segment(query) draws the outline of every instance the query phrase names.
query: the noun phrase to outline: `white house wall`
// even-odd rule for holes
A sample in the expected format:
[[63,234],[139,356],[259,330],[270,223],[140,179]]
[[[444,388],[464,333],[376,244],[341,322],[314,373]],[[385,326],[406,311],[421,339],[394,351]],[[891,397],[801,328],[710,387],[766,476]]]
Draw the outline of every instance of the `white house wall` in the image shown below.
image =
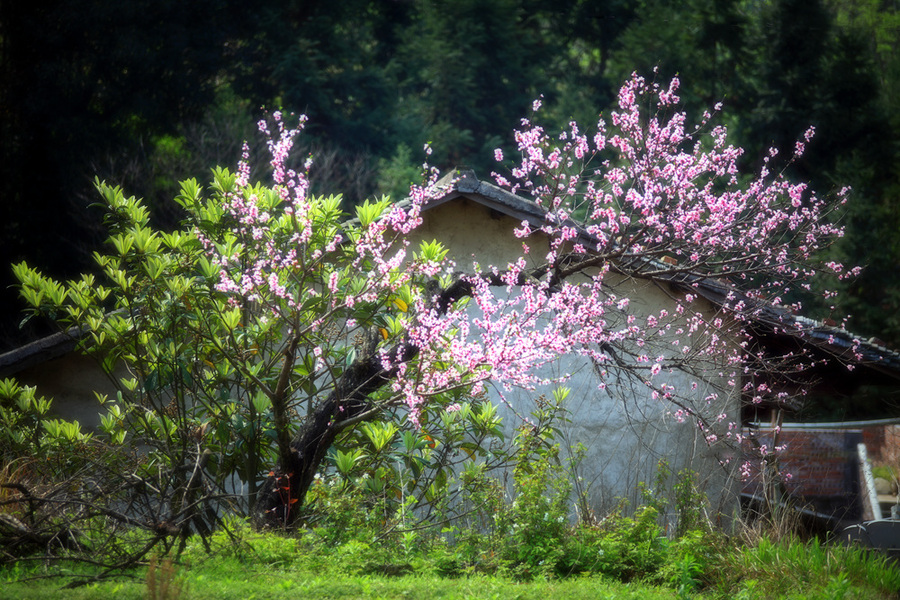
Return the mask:
[[[587,450],[578,472],[587,488],[590,504],[599,515],[616,506],[623,499],[635,506],[639,501],[638,485],[643,482],[652,487],[660,460],[665,460],[674,474],[685,468],[693,470],[717,513],[732,515],[737,506],[737,495],[731,484],[736,460],[730,460],[732,449],[724,444],[709,445],[694,421],[677,422],[672,414],[677,407],[652,398],[646,385],[624,375],[617,377],[613,369],[608,370],[605,390],[598,389],[599,375],[589,360],[578,356],[568,356],[555,363],[546,374],[556,376],[569,376],[565,384],[571,391],[566,404],[569,422],[561,426],[563,450],[582,444]],[[511,233],[520,223],[468,199],[457,199],[425,211],[423,225],[417,230],[412,249],[421,240],[437,239],[443,243],[461,271],[469,270],[475,257],[482,268],[491,265],[501,268],[522,254],[522,241]],[[696,363],[694,367],[703,377],[678,371],[662,374],[654,381],[665,381],[680,390],[690,389],[692,381],[700,381],[696,392],[688,399],[700,413],[712,419],[723,413],[728,414],[721,427],[738,420],[739,398],[738,391],[725,385],[724,365]],[[612,276],[608,279],[616,284],[617,296],[631,298],[629,309],[640,321],[664,308],[674,314],[673,292],[653,282]],[[500,402],[498,390],[492,392],[494,400],[500,404],[508,434],[513,435],[521,420],[517,414],[527,414],[533,409],[535,398],[542,393],[551,396],[552,389],[535,391],[519,390],[502,393],[509,405]],[[648,340],[647,355],[671,354],[670,337],[654,341]],[[711,304],[698,299],[691,307],[712,317],[716,311]],[[544,248],[532,247],[531,254],[539,260],[547,254]],[[709,405],[705,399],[713,391],[719,391],[719,397]]]
[[32,366],[16,374],[15,377],[21,384],[36,387],[38,395],[52,399],[51,410],[52,415],[71,421],[76,419],[86,430],[97,431],[101,422],[100,415],[104,412],[97,399],[96,393],[115,399],[117,389],[110,379],[103,371],[95,358],[82,355],[75,351]]

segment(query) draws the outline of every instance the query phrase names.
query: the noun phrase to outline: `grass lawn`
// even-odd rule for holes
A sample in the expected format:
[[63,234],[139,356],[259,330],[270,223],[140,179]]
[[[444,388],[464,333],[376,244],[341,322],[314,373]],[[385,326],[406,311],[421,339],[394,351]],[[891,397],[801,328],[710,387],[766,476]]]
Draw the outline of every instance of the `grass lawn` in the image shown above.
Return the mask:
[[626,584],[595,577],[577,577],[554,581],[517,582],[507,578],[492,576],[481,576],[450,578],[433,575],[410,575],[395,577],[380,575],[351,575],[334,572],[315,573],[308,570],[276,569],[232,561],[217,561],[200,568],[176,568],[183,589],[180,594],[170,588],[168,595],[149,595],[147,582],[139,576],[129,580],[110,581],[69,590],[60,590],[66,580],[56,579],[0,584],[0,598],[12,600],[87,600],[92,599],[142,600],[208,599],[213,600],[296,600],[301,598],[330,599],[474,600],[493,599],[543,600],[622,599],[666,599],[679,597],[673,590],[634,583]]
[[236,541],[216,534],[210,555],[194,542],[190,543],[181,563],[151,561],[151,567],[136,569],[120,577],[71,589],[61,589],[78,575],[93,575],[97,571],[67,570],[63,563],[25,567],[21,563],[0,569],[0,600],[79,600],[96,599],[137,600],[209,600],[386,599],[509,600],[658,599],[758,600],[781,599],[886,600],[900,597],[900,571],[894,563],[862,550],[793,539],[774,542],[764,537],[752,545],[722,542],[722,537],[695,538],[688,554],[676,543],[665,546],[668,558],[655,568],[614,579],[607,573],[556,575],[528,575],[512,563],[477,564],[459,560],[456,548],[440,544],[426,551],[406,551],[396,545],[373,545],[351,541],[339,544],[310,541],[315,536],[293,537],[256,533],[244,528]]
[[807,585],[798,585],[796,580],[779,581],[779,570],[786,565],[773,564],[772,578],[747,578],[727,587],[708,588],[700,593],[679,593],[675,589],[636,582],[624,583],[596,575],[524,582],[497,575],[477,575],[449,577],[433,573],[418,573],[398,576],[350,573],[320,565],[329,558],[320,556],[310,561],[302,560],[295,564],[275,565],[227,557],[215,557],[190,565],[177,565],[167,572],[164,565],[152,590],[144,569],[134,571],[129,577],[87,585],[73,589],[61,589],[71,579],[64,576],[15,582],[12,571],[0,574],[0,600],[83,600],[104,599],[127,600],[294,600],[301,599],[495,600],[602,600],[699,598],[748,600],[777,598],[792,599],[818,598],[837,599],[886,599],[900,596],[880,588],[861,586],[843,578],[831,578],[827,581],[808,581]]

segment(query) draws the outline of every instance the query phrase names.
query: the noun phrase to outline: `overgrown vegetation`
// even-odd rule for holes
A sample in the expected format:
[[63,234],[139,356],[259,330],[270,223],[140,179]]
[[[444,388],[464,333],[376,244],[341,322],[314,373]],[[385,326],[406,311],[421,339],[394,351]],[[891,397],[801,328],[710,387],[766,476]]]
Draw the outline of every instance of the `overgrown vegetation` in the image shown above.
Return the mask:
[[[384,597],[509,598],[539,598],[549,593],[555,598],[603,597],[608,598],[893,598],[900,587],[900,570],[885,558],[860,549],[788,537],[775,541],[765,536],[750,546],[701,525],[669,538],[658,518],[660,503],[652,495],[630,515],[617,511],[594,523],[569,521],[560,495],[568,476],[556,461],[552,447],[528,468],[528,476],[517,476],[514,499],[510,502],[501,491],[492,501],[475,506],[466,525],[398,528],[399,511],[384,523],[369,519],[370,505],[364,502],[322,508],[324,519],[291,535],[255,532],[246,520],[233,519],[211,536],[207,548],[195,537],[177,562],[168,557],[152,557],[147,567],[130,570],[125,577],[66,592],[73,598],[245,598],[255,593],[278,599],[298,594],[336,598]],[[85,565],[64,571],[48,570],[46,564],[23,561],[6,564],[0,573],[6,591],[21,599],[54,597],[62,584],[87,581],[96,571]],[[463,486],[468,497],[485,499],[487,481],[470,480]],[[358,500],[377,494],[360,490]]]
[[[438,438],[401,430],[386,422],[368,424],[350,433],[359,443],[335,446],[327,473],[314,484],[304,527],[290,535],[254,531],[248,519],[236,515],[217,520],[215,531],[189,537],[141,526],[92,494],[86,473],[109,478],[109,471],[98,472],[97,440],[87,435],[45,435],[28,447],[34,459],[7,461],[0,484],[0,528],[5,543],[0,577],[6,593],[22,599],[56,597],[61,586],[74,585],[70,598],[244,598],[255,593],[278,599],[298,594],[337,598],[382,597],[510,598],[579,597],[638,598],[891,598],[900,587],[900,569],[884,557],[858,548],[799,539],[779,529],[775,538],[757,530],[754,539],[715,531],[704,518],[706,503],[690,472],[679,473],[669,491],[665,486],[671,475],[663,462],[656,481],[642,488],[642,505],[573,520],[572,481],[578,476],[578,460],[561,461],[554,420],[563,417],[549,402],[534,428],[523,428],[506,460],[512,467],[512,484],[509,490],[487,460],[471,461],[444,471],[444,477],[415,478],[454,453],[467,455],[463,432],[479,420],[497,426],[486,404],[449,413]],[[41,407],[32,391],[5,381],[1,389],[7,400],[14,391],[20,406]],[[18,430],[4,429],[4,449],[23,442]],[[61,463],[60,444],[77,444],[78,451]],[[411,493],[423,480],[431,483],[421,496]],[[75,469],[83,478],[59,478]],[[103,560],[121,557],[114,570]],[[182,546],[166,543],[168,533]],[[60,432],[75,431],[58,422]],[[87,548],[95,560],[83,558]],[[675,515],[673,524],[661,517]]]
[[[356,444],[336,444],[327,473],[314,484],[304,527],[290,535],[254,531],[248,519],[236,515],[216,520],[216,530],[189,537],[145,527],[136,517],[128,519],[88,490],[92,482],[113,483],[109,471],[99,471],[98,441],[56,422],[60,435],[45,435],[28,446],[32,461],[7,461],[0,484],[0,529],[5,543],[0,578],[6,592],[22,599],[55,597],[61,586],[75,586],[71,598],[242,598],[257,592],[276,599],[300,593],[330,598],[395,597],[499,598],[581,597],[636,598],[891,598],[900,587],[900,569],[884,557],[858,548],[800,539],[779,529],[775,538],[758,529],[754,538],[715,531],[704,517],[707,505],[690,472],[679,472],[669,491],[664,482],[673,480],[664,462],[655,481],[642,488],[642,505],[573,520],[572,482],[578,475],[578,460],[563,461],[554,434],[559,408],[546,402],[534,428],[523,428],[504,464],[512,465],[512,484],[509,490],[487,460],[470,461],[435,476],[416,478],[454,454],[468,454],[463,433],[481,421],[486,432],[498,424],[487,404],[446,414],[439,438],[400,430],[388,422],[368,423],[347,435],[360,437]],[[6,381],[0,391],[34,413],[43,405],[30,390]],[[3,430],[3,447],[8,450],[22,442],[24,428]],[[419,495],[412,493],[422,481],[431,482]],[[121,557],[114,570],[104,560]],[[182,545],[167,543],[168,534]],[[85,549],[95,558],[85,561]]]

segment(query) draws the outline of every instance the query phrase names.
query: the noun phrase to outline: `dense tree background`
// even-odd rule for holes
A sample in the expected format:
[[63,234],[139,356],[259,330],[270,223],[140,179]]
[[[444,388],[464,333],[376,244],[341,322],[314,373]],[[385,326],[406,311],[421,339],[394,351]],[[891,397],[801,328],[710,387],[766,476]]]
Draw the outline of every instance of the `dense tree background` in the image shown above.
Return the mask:
[[[587,125],[611,105],[615,91],[633,69],[648,75],[658,65],[660,79],[680,74],[686,103],[696,113],[720,100],[735,142],[747,148],[746,169],[754,169],[771,144],[787,152],[810,123],[819,133],[804,161],[789,168],[824,194],[847,183],[856,189],[845,222],[849,234],[833,251],[847,262],[868,266],[862,277],[846,284],[837,309],[811,303],[808,311],[816,317],[853,315],[851,329],[900,347],[900,176],[898,172],[900,115],[900,12],[893,4],[872,0],[691,0],[685,3],[662,0],[525,0],[263,1],[253,5],[229,0],[138,0],[122,3],[81,0],[30,2],[0,0],[0,266],[24,259],[61,278],[83,271],[97,242],[99,213],[93,210],[92,178],[98,175],[148,199],[160,225],[179,219],[169,201],[179,179],[194,175],[203,182],[211,164],[235,164],[242,139],[250,139],[262,106],[309,114],[308,149],[318,158],[314,176],[321,189],[344,192],[348,203],[376,193],[400,193],[416,174],[425,141],[436,149],[431,161],[441,167],[470,166],[485,178],[494,169],[493,148],[510,146],[512,131],[535,97],[543,93],[547,116],[561,124],[574,117]],[[42,333],[39,322],[19,328],[21,311],[7,266],[0,280],[0,352]]]

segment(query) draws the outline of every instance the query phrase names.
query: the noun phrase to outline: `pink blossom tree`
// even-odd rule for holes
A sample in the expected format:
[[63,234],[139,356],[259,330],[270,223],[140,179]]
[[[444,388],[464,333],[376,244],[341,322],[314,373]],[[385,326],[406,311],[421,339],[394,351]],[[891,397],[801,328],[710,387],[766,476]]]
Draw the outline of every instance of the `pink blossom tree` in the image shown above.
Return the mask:
[[[829,214],[846,200],[846,189],[831,203],[773,171],[774,152],[753,178],[738,172],[739,149],[728,144],[725,127],[713,126],[708,113],[692,128],[678,108],[678,79],[664,87],[635,75],[620,90],[618,107],[588,135],[576,124],[554,137],[530,119],[514,134],[521,158],[508,176],[494,174],[498,184],[536,204],[544,218],[524,223],[511,234],[521,238],[522,254],[504,265],[455,264],[438,241],[409,244],[429,201],[445,193],[432,169],[404,202],[376,201],[360,205],[351,221],[340,212],[340,198],[310,196],[306,164],[291,170],[289,150],[304,121],[292,130],[276,112],[274,134],[261,122],[271,150],[272,185],[254,183],[245,157],[235,174],[219,168],[208,196],[195,182],[185,182],[178,202],[187,212],[189,226],[180,234],[200,243],[178,242],[174,234],[151,233],[139,214],[123,224],[113,238],[119,256],[102,264],[114,286],[118,313],[104,313],[107,290],[76,282],[55,297],[45,292],[54,285],[23,265],[17,267],[24,294],[35,309],[64,307],[62,323],[88,325],[96,346],[122,360],[147,351],[121,343],[123,335],[139,344],[148,306],[176,306],[183,313],[176,330],[190,352],[166,372],[191,371],[195,407],[226,382],[254,419],[270,409],[276,465],[260,491],[256,511],[265,524],[292,524],[319,469],[337,437],[359,423],[399,415],[415,423],[430,411],[457,410],[449,393],[461,390],[477,395],[485,386],[533,388],[566,379],[548,377],[544,368],[564,355],[579,355],[594,365],[602,387],[608,379],[625,375],[668,406],[677,420],[695,420],[710,444],[738,434],[726,414],[708,416],[696,406],[711,405],[719,394],[743,394],[756,399],[780,393],[774,381],[809,367],[814,358],[797,353],[787,356],[760,355],[746,332],[750,323],[801,308],[797,302],[775,312],[820,273],[844,278],[854,272],[834,263],[818,264],[816,254],[841,233]],[[671,291],[672,308],[648,314],[634,312],[626,281],[663,281]],[[717,368],[723,385],[712,391],[693,382],[679,389],[666,376],[676,370],[695,374],[698,382],[708,368]],[[696,310],[696,299],[712,291],[723,299],[716,314]],[[114,190],[103,188],[114,214],[138,210]],[[205,425],[221,417],[215,409],[185,420],[202,437]],[[124,386],[140,396],[152,370],[139,370]],[[256,463],[244,469],[251,480],[266,470]],[[765,378],[749,377],[748,364],[767,373]],[[799,157],[812,132],[795,149]]]
[[[392,324],[390,337],[369,346],[335,384],[327,402],[300,429],[287,454],[281,453],[281,470],[301,475],[295,494],[301,498],[334,432],[359,420],[377,417],[385,407],[403,403],[411,420],[450,388],[479,389],[489,381],[499,387],[533,387],[548,382],[540,368],[569,353],[587,357],[604,377],[612,371],[623,372],[648,387],[653,398],[672,404],[675,419],[696,419],[711,445],[720,437],[739,438],[735,425],[715,428],[727,415],[708,417],[698,410],[696,383],[679,390],[667,383],[665,372],[694,369],[705,361],[724,371],[725,388],[703,398],[708,405],[717,394],[744,393],[759,402],[766,395],[787,395],[773,383],[781,375],[796,375],[817,360],[801,352],[785,357],[761,354],[749,341],[746,326],[771,315],[772,307],[784,306],[820,272],[844,278],[854,272],[834,263],[818,264],[816,254],[841,233],[829,213],[845,202],[847,190],[840,190],[836,201],[828,201],[770,171],[773,151],[755,178],[741,176],[737,163],[742,151],[728,144],[725,127],[711,125],[709,113],[692,129],[678,107],[677,78],[666,88],[635,75],[622,89],[608,125],[602,117],[590,137],[575,124],[555,138],[527,119],[515,136],[521,159],[510,180],[495,173],[498,184],[533,201],[546,212],[543,224],[524,223],[514,234],[522,239],[523,254],[509,264],[484,266],[448,264],[437,246],[409,261],[403,243],[430,198],[442,192],[433,185],[413,189],[408,204],[395,204],[375,220],[362,219],[363,233],[352,240],[356,256],[363,257],[377,288],[368,299],[384,302],[402,290],[406,309]],[[681,291],[671,297],[676,308],[638,318],[629,310],[630,298],[617,293],[622,278],[665,281]],[[710,287],[723,295],[722,310],[712,317],[693,308],[697,297]],[[811,129],[796,147],[796,158],[814,133]],[[752,365],[766,376],[752,377],[747,365]],[[788,312],[802,308],[794,301]]]

